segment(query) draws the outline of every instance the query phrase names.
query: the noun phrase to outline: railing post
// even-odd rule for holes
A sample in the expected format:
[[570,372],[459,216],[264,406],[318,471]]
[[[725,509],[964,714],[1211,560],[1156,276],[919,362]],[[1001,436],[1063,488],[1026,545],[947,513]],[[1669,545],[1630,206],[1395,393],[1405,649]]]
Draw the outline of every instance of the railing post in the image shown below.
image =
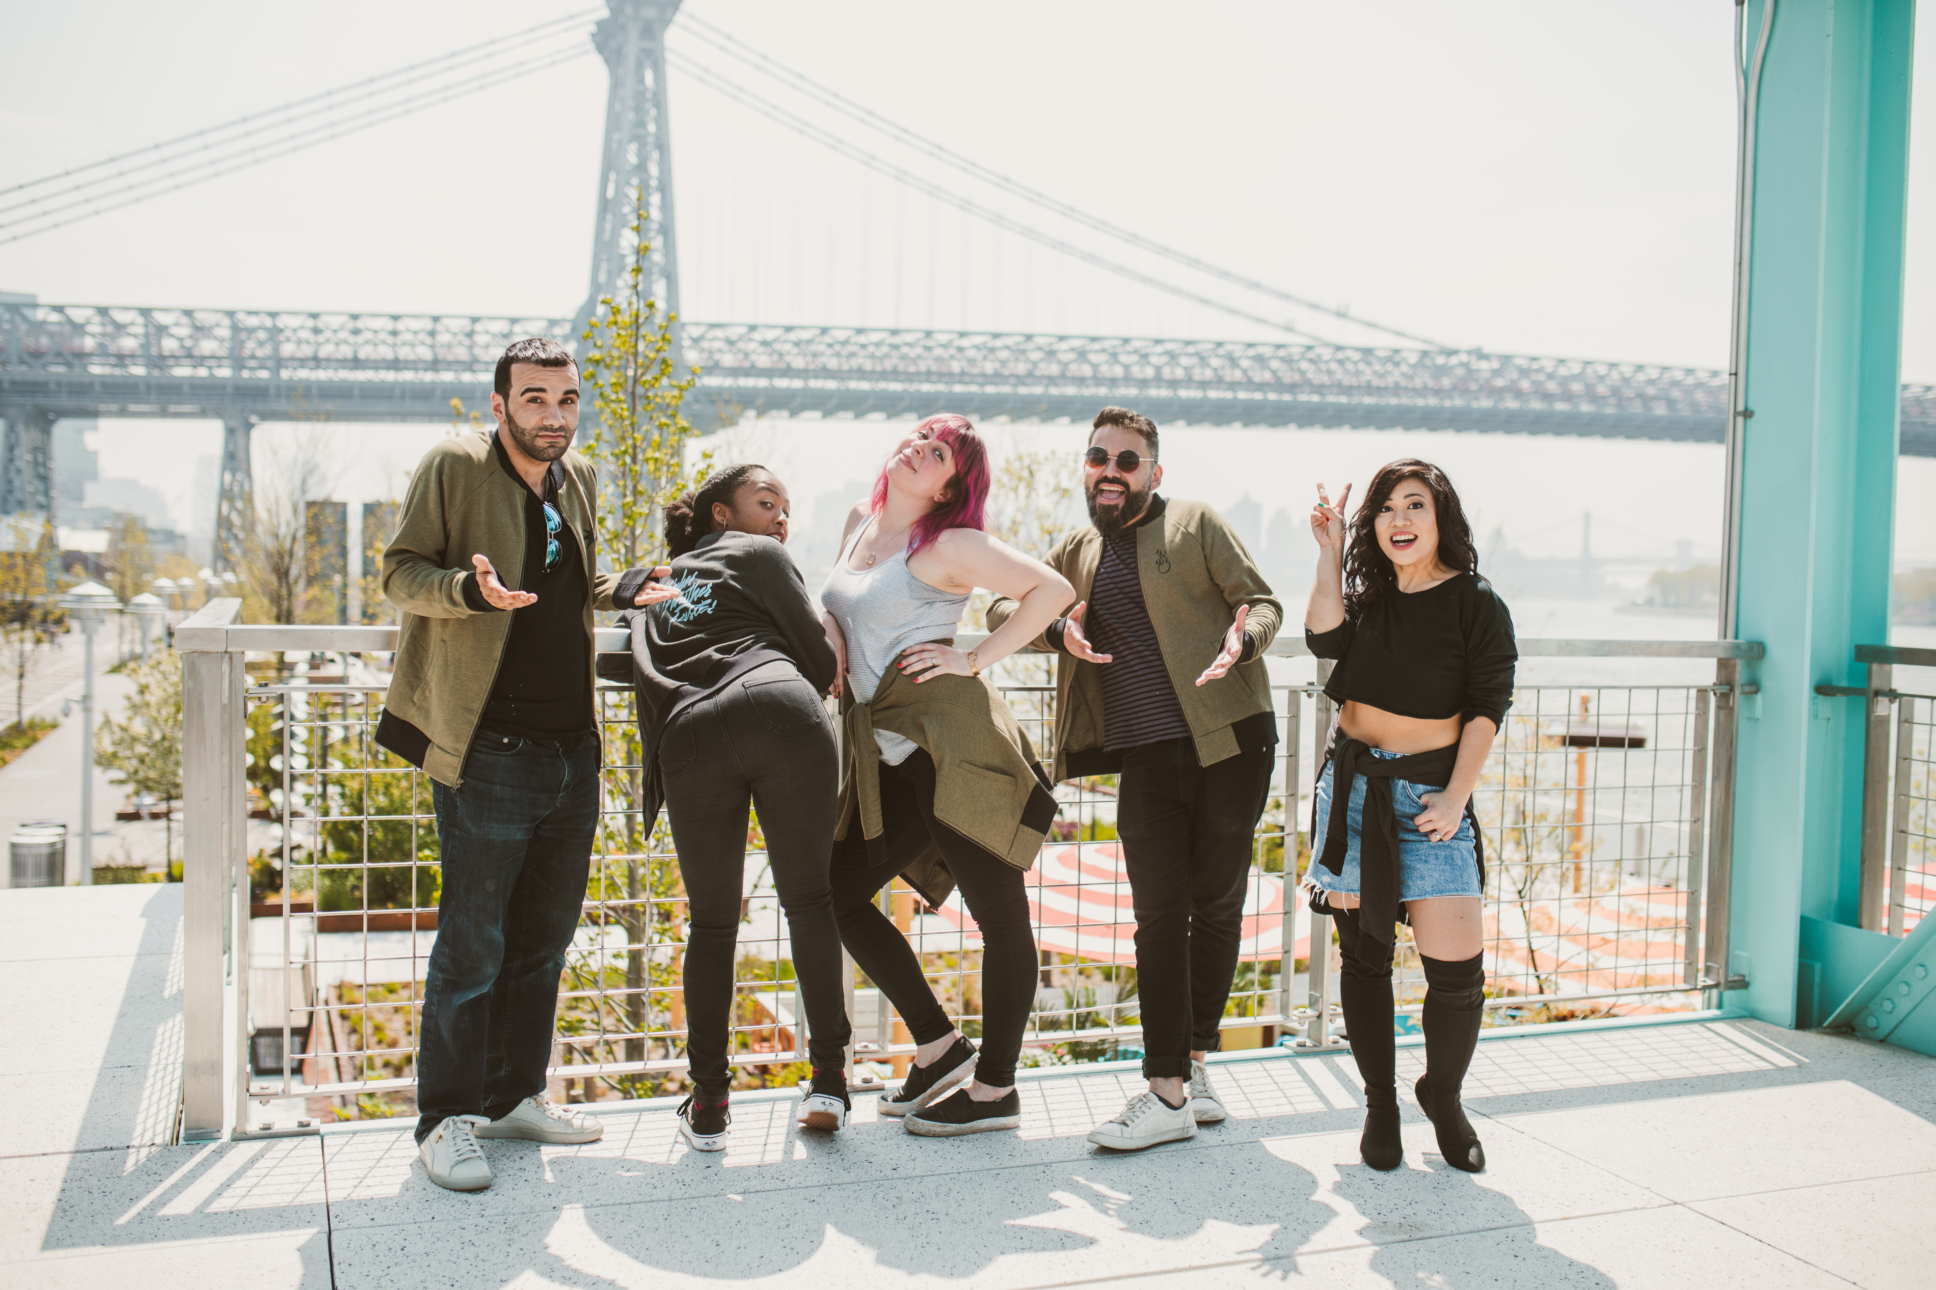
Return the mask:
[[[1312,911],[1309,918],[1310,934],[1307,986],[1307,1026],[1300,1047],[1327,1047],[1334,1043],[1330,1033],[1329,951],[1331,927],[1328,917]],[[1329,737],[1333,718],[1332,703],[1322,691],[1335,663],[1321,658],[1316,664],[1317,684],[1321,688],[1315,700],[1315,719],[1313,723],[1314,761],[1321,763],[1325,744]],[[1311,841],[1313,864],[1322,846],[1322,840],[1314,836]]]
[[227,629],[239,616],[241,601],[215,598],[176,630],[176,644],[183,657],[184,953],[184,1028],[182,1141],[211,1141],[223,1137],[225,1116],[227,953],[232,940],[230,897],[243,822],[244,716],[240,708],[243,656],[228,652]]
[[1704,689],[1696,692],[1691,766],[1685,908],[1683,922],[1684,963],[1683,984],[1690,988],[1699,988],[1701,980],[1700,921],[1707,841],[1704,830],[1706,815],[1705,796],[1708,788],[1710,735],[1714,694]]
[[1280,935],[1281,943],[1278,983],[1278,1012],[1287,1028],[1294,1017],[1293,982],[1295,971],[1295,934],[1298,900],[1298,859],[1300,832],[1301,732],[1302,687],[1295,686],[1286,690],[1287,710],[1281,746],[1286,749],[1284,764],[1284,820],[1280,877],[1283,906]]
[[1729,658],[1717,661],[1717,703],[1711,748],[1707,897],[1703,985],[1720,992],[1746,983],[1729,977],[1731,884],[1737,744],[1742,703],[1741,660]]
[[1892,665],[1872,662],[1867,665],[1862,811],[1861,821],[1858,925],[1867,930],[1881,930],[1885,925],[1885,893],[1890,828],[1889,761]]

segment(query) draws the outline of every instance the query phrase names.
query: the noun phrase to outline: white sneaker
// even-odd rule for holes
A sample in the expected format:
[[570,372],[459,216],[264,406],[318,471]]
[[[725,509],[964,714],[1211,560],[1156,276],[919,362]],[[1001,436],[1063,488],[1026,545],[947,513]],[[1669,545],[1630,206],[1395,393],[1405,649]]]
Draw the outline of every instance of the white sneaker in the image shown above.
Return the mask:
[[599,1140],[604,1132],[602,1123],[580,1112],[548,1101],[540,1095],[535,1095],[518,1104],[512,1111],[493,1121],[473,1116],[481,1122],[474,1135],[481,1139],[517,1139],[557,1144],[581,1144]]
[[1173,1109],[1147,1090],[1131,1098],[1122,1112],[1090,1133],[1087,1139],[1095,1145],[1121,1151],[1139,1150],[1162,1143],[1190,1139],[1197,1134],[1197,1122],[1188,1105]]
[[803,1095],[796,1116],[796,1122],[803,1127],[826,1132],[837,1131],[847,1125],[850,1109],[849,1102],[830,1094],[813,1092],[810,1086],[803,1086]]
[[490,1123],[486,1116],[461,1115],[444,1118],[419,1146],[419,1154],[431,1180],[444,1188],[460,1191],[479,1191],[491,1186],[492,1174],[475,1136],[477,1128]]
[[1210,1082],[1205,1062],[1192,1060],[1190,1076],[1187,1087],[1188,1101],[1187,1105],[1197,1123],[1202,1124],[1220,1122],[1226,1118],[1227,1112]]

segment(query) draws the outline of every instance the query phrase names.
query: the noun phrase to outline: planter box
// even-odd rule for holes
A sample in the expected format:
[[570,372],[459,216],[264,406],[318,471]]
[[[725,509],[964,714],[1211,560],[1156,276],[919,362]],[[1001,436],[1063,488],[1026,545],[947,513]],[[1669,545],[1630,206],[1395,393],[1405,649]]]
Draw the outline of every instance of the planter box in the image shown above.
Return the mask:
[[[271,901],[252,902],[250,906],[250,918],[259,918],[280,917],[284,911],[280,899]],[[292,915],[306,915],[314,912],[314,901],[291,901],[287,911]]]
[[436,930],[438,918],[436,910],[416,912],[405,910],[376,910],[366,912],[358,911],[327,912],[316,915],[316,929],[319,933],[338,932]]

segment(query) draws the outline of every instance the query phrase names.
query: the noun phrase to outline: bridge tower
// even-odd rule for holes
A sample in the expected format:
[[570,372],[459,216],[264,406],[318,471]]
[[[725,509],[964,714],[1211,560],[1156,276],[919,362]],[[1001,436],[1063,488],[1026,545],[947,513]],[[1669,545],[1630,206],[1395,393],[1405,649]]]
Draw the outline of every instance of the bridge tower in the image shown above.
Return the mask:
[[601,297],[614,292],[623,282],[633,254],[634,187],[642,190],[649,215],[644,234],[651,247],[646,268],[645,290],[663,312],[677,313],[679,300],[664,36],[682,0],[610,0],[609,14],[595,25],[593,43],[606,62],[610,75],[588,297],[574,318],[574,337],[582,335]]
[[52,463],[52,430],[58,415],[50,409],[33,407],[9,407],[0,411],[6,422],[5,458],[0,463],[0,513],[37,513],[51,518],[54,514]]

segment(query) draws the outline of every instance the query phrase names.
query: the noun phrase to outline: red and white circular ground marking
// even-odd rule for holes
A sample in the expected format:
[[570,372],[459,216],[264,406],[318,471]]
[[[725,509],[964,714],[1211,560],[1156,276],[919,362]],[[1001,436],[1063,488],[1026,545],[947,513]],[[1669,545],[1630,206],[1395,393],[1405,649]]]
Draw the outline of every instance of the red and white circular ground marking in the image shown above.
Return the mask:
[[[1098,962],[1134,964],[1136,925],[1130,887],[1117,842],[1046,845],[1026,878],[1028,896],[1039,948]],[[1285,891],[1281,877],[1253,871],[1247,882],[1240,959],[1245,961],[1275,959],[1281,956]],[[935,912],[947,923],[962,930],[968,945],[980,944],[974,923],[956,896]],[[1308,954],[1308,934],[1296,943],[1296,958]]]

